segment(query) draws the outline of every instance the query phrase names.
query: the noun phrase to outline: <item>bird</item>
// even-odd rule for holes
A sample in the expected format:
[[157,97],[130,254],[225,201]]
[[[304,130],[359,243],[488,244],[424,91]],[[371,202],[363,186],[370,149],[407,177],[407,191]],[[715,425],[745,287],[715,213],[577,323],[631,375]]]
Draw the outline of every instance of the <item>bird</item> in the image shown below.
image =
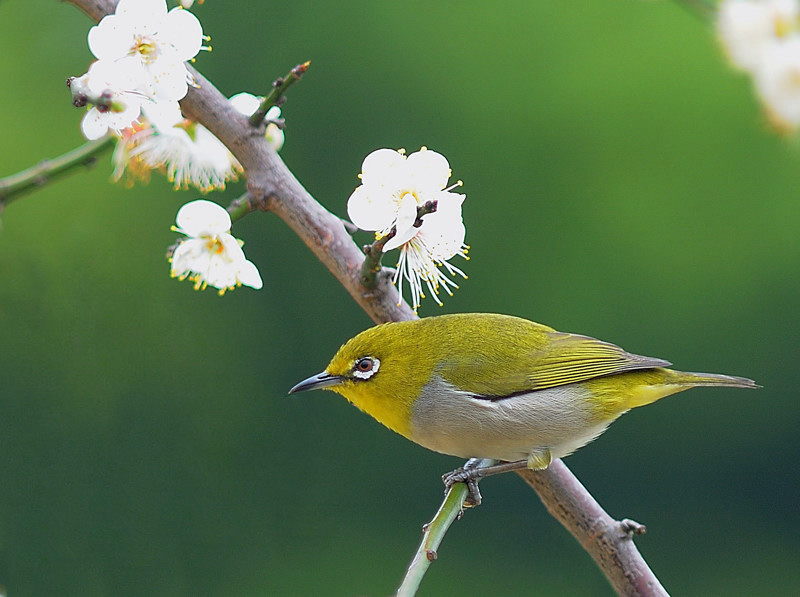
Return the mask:
[[[446,487],[464,481],[470,487],[466,505],[480,504],[477,480],[490,474],[523,468],[545,470],[554,459],[566,457],[598,437],[622,414],[675,393],[698,386],[760,388],[752,379],[718,374],[685,372],[670,369],[669,361],[629,353],[618,346],[584,335],[560,332],[548,326],[514,316],[490,313],[459,313],[381,324],[359,333],[341,346],[323,371],[294,385],[289,394],[316,389],[332,390],[393,431],[430,450],[471,460],[463,467],[443,476]],[[477,459],[491,459],[502,463],[479,469]]]

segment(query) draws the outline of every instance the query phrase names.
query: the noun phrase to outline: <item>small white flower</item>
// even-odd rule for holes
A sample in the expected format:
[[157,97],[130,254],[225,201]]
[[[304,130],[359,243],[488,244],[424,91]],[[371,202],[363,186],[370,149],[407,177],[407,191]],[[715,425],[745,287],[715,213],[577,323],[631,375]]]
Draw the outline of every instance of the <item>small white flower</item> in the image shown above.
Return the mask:
[[200,124],[183,118],[176,103],[157,102],[144,105],[145,122],[141,129],[128,135],[123,135],[118,144],[118,149],[115,153],[115,179],[119,179],[128,168],[134,177],[147,168],[162,170],[176,189],[186,189],[193,185],[203,193],[216,189],[224,189],[227,182],[238,179],[243,170],[240,164],[225,146],[207,129]]
[[[402,297],[403,280],[407,281],[411,290],[412,307],[417,310],[426,287],[436,302],[442,305],[437,295],[441,287],[449,294],[456,284],[442,272],[442,267],[450,275],[458,274],[466,278],[463,272],[446,261],[456,255],[466,257],[467,247],[464,243],[465,232],[461,212],[464,195],[451,192],[452,187],[446,187],[451,174],[449,164],[444,156],[424,148],[406,157],[402,152],[386,149],[376,150],[365,158],[360,176],[362,183],[349,198],[347,207],[350,218],[359,228],[376,232],[376,240],[392,234],[383,247],[384,252],[399,247],[401,252],[393,282],[398,285]],[[429,213],[419,216],[421,208]]]
[[412,229],[417,217],[417,209],[430,202],[449,199],[452,194],[446,186],[451,173],[447,160],[441,154],[424,148],[406,157],[403,153],[389,149],[378,149],[365,158],[360,176],[362,183],[351,195],[348,201],[348,214],[354,224],[364,230],[377,231],[376,237],[381,238],[395,228],[395,236],[386,243],[384,250],[395,248],[410,239],[416,232]]
[[186,95],[191,77],[184,62],[193,58],[201,49],[203,40],[202,26],[191,12],[177,7],[168,12],[165,0],[120,0],[113,15],[106,16],[88,33],[88,41],[91,52],[99,59],[113,62],[132,73],[140,91],[153,100],[180,100]]
[[[280,108],[276,106],[272,106],[266,113],[265,118],[267,124],[265,136],[276,151],[280,151],[283,146],[285,139],[284,131],[274,122],[280,118],[281,112]],[[242,92],[231,97],[229,100],[234,107],[241,113],[247,116],[251,116],[258,109],[263,98],[259,98],[247,92]]]
[[757,69],[762,59],[762,54],[767,44],[786,37],[797,30],[800,11],[797,0],[725,0],[719,5],[717,25],[718,32],[731,60],[737,67],[750,71]]
[[96,60],[90,67],[87,73],[80,77],[71,79],[69,84],[77,105],[93,104],[83,117],[80,128],[86,138],[92,140],[100,138],[110,130],[117,134],[124,129],[131,126],[139,118],[142,104],[147,99],[135,89],[136,85],[129,72],[110,63]]
[[770,114],[777,119],[778,123],[794,127],[800,126],[800,36],[793,36],[792,38],[771,43],[764,51],[761,64],[755,73],[755,80],[757,89]]
[[241,248],[242,243],[230,234],[231,221],[227,211],[217,204],[203,200],[197,200],[186,204],[180,209],[176,217],[177,226],[173,229],[187,236],[176,248],[171,259],[171,276],[193,281],[197,290],[205,289],[209,285],[218,288],[220,295],[243,284],[256,289],[262,288],[263,284],[256,266],[246,258]]

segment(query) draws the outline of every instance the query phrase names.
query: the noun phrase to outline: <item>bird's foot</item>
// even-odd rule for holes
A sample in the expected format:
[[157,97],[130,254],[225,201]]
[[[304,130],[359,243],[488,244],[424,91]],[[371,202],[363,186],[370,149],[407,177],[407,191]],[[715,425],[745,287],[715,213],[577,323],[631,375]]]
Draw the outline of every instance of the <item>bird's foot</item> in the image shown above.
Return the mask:
[[466,483],[468,490],[468,494],[463,505],[466,508],[475,507],[480,505],[482,501],[482,497],[478,485],[479,480],[484,476],[481,473],[482,469],[483,459],[477,458],[471,458],[461,467],[447,473],[442,476],[442,480],[445,486],[445,492],[449,491],[455,483]]
[[506,472],[528,468],[539,470],[547,468],[552,459],[549,449],[533,454],[529,460],[523,460],[508,462],[502,462],[497,464],[495,460],[474,458],[467,461],[464,466],[442,476],[447,492],[455,483],[466,483],[469,491],[463,507],[473,507],[481,504],[481,496],[478,486],[479,480],[484,477]]

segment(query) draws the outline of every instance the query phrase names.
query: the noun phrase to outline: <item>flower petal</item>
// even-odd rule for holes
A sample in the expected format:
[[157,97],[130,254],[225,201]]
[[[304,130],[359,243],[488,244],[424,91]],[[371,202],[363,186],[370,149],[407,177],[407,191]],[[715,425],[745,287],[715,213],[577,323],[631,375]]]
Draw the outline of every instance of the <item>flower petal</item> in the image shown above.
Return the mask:
[[140,85],[140,91],[154,101],[177,101],[182,99],[188,91],[188,85],[187,80],[188,72],[183,62],[174,57],[164,55],[157,60],[143,66],[143,70],[146,74]]
[[448,200],[442,199],[438,201],[437,211],[423,216],[423,223],[420,229],[419,237],[424,243],[430,253],[431,257],[437,261],[444,261],[462,252],[464,248],[465,230],[462,217],[461,206],[464,196],[451,193],[445,193],[456,197]]
[[226,210],[217,204],[206,200],[195,200],[181,207],[176,216],[176,222],[179,229],[188,236],[196,237],[206,234],[218,234],[227,233],[231,226],[230,216]]
[[92,27],[88,34],[88,43],[90,50],[95,57],[102,60],[115,60],[124,56],[130,51],[133,38],[133,32],[130,22],[123,17],[115,15],[108,15],[101,20],[99,24]]
[[404,171],[406,158],[400,153],[394,150],[384,148],[373,151],[365,158],[362,164],[362,171],[361,176],[362,184],[368,186],[396,186],[396,181],[401,178]]
[[405,243],[415,236],[419,232],[419,228],[413,226],[417,218],[417,202],[414,196],[410,193],[406,193],[401,199],[395,222],[396,232],[395,236],[388,241],[384,246],[384,251],[389,251]]
[[263,282],[256,266],[250,260],[245,260],[240,266],[239,270],[237,273],[237,280],[242,284],[258,290],[263,287]]
[[193,13],[175,6],[167,15],[158,32],[160,38],[166,39],[175,50],[179,59],[183,61],[189,60],[197,55],[201,48],[203,39],[202,25]]
[[800,37],[794,37],[790,39],[772,42],[765,47],[760,65],[755,74],[755,81],[757,89],[762,99],[770,111],[782,121],[791,126],[800,126]]
[[276,152],[280,150],[283,146],[285,141],[285,136],[284,131],[280,129],[277,125],[271,123],[266,126],[265,136],[268,141]]
[[362,230],[377,231],[390,227],[394,221],[397,208],[392,196],[373,188],[362,185],[355,189],[348,200],[347,211],[352,222]]
[[146,101],[142,106],[142,110],[146,118],[159,134],[169,134],[175,132],[178,124],[182,123],[184,119],[177,101],[166,101],[152,102]]
[[120,0],[116,7],[115,14],[121,16],[133,24],[138,30],[151,31],[153,30],[158,31],[160,23],[166,18],[167,14],[166,2],[162,0]]
[[242,114],[249,116],[253,114],[258,108],[260,104],[259,98],[247,92],[241,92],[229,98],[229,100],[233,107]]
[[81,122],[81,128],[82,132],[87,139],[92,140],[98,139],[108,132],[108,124],[103,114],[93,107],[85,115]]
[[446,187],[451,174],[449,163],[444,156],[434,151],[423,149],[408,156],[407,163],[409,178],[408,185],[422,192],[433,192],[441,190]]

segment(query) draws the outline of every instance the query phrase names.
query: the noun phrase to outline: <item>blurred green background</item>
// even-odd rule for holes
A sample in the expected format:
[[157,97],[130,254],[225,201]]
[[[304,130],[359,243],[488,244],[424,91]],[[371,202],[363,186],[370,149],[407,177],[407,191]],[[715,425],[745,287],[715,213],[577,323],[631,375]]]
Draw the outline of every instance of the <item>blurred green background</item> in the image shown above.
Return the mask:
[[[420,315],[470,311],[511,313],[620,344],[632,352],[667,358],[679,368],[751,376],[765,387],[757,392],[705,389],[683,394],[629,414],[566,463],[613,516],[634,518],[649,528],[637,544],[663,584],[676,595],[800,594],[798,357],[800,276],[800,147],[770,131],[746,78],[728,68],[710,27],[674,3],[621,0],[478,2],[209,2],[194,8],[215,48],[195,65],[226,94],[266,91],[273,79],[307,58],[313,65],[283,110],[289,124],[282,156],[306,187],[330,210],[342,216],[364,155],[379,147],[431,148],[446,155],[468,198],[463,209],[471,260],[463,266],[470,277],[442,308],[427,301]],[[341,342],[371,324],[346,293],[276,216],[256,213],[234,226],[266,282],[263,291],[241,288],[222,298],[169,278],[165,250],[177,237],[169,228],[180,205],[199,196],[195,191],[177,193],[160,177],[129,190],[110,183],[107,156],[96,167],[13,202],[0,216],[0,582],[11,596],[72,595],[387,595],[395,589],[441,496],[440,475],[461,462],[425,450],[389,432],[333,394],[285,395],[290,385],[321,369]],[[483,483],[484,504],[451,529],[419,594],[606,595],[612,591],[593,563],[516,476],[506,475]],[[80,145],[79,112],[70,105],[64,79],[85,72],[91,57],[85,41],[91,22],[73,6],[49,0],[0,1],[0,177]],[[225,204],[244,190],[241,182],[207,198]]]

